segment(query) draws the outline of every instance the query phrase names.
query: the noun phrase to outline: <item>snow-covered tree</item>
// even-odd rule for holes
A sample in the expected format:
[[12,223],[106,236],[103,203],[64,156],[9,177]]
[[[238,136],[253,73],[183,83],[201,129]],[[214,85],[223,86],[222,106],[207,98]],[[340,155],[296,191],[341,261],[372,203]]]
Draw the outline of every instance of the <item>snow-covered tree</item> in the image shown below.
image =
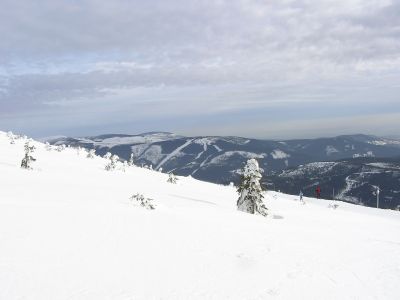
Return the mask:
[[62,145],[57,146],[56,150],[59,152],[60,152],[66,149],[66,147],[63,143]]
[[10,144],[15,144],[15,138],[14,134],[10,131],[6,133],[8,134],[7,135],[10,141]]
[[79,145],[76,149],[78,157],[80,154],[82,149]]
[[176,184],[178,179],[172,172],[169,173],[169,177],[167,181],[168,182],[174,184]]
[[95,149],[90,149],[88,152],[86,157],[89,158],[94,158],[95,156]]
[[262,176],[260,170],[258,163],[255,159],[249,159],[242,172],[242,176],[240,185],[238,186],[237,190],[240,195],[237,204],[238,210],[246,212],[253,214],[259,214],[265,217],[268,213],[268,210],[263,202],[263,198],[262,189],[260,184],[260,180]]
[[131,153],[130,158],[128,162],[129,167],[130,166],[134,166],[135,165],[134,162],[134,155],[135,154]]
[[107,155],[108,153],[106,154],[105,158],[107,156],[109,158],[109,162],[106,164],[105,169],[105,170],[110,171],[115,170],[115,168],[116,168],[119,157],[116,155],[110,155],[112,156]]
[[121,171],[125,172],[129,165],[127,161],[124,161],[121,167]]
[[155,208],[154,204],[152,203],[153,199],[147,198],[146,198],[141,194],[137,193],[137,194],[131,196],[129,200],[136,201],[143,207],[150,210],[154,210]]
[[49,143],[50,142],[46,142],[45,144],[45,148],[47,151],[51,151],[52,147]]
[[31,167],[32,162],[36,161],[36,159],[31,156],[33,155],[30,155],[34,152],[35,148],[34,145],[30,146],[29,141],[25,143],[24,148],[25,155],[21,162],[21,168],[28,169],[32,169],[32,165]]
[[112,154],[109,152],[108,152],[102,157],[108,160],[111,158]]

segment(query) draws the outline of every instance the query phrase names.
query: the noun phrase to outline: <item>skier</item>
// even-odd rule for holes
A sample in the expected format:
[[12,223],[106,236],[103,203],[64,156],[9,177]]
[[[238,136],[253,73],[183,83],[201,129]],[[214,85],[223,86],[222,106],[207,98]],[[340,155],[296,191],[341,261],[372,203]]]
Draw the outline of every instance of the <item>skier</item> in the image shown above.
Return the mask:
[[300,200],[303,204],[304,202],[303,197],[303,193],[300,189],[299,198],[300,196]]
[[318,200],[321,196],[321,190],[320,186],[317,186],[316,190],[315,191],[316,197]]

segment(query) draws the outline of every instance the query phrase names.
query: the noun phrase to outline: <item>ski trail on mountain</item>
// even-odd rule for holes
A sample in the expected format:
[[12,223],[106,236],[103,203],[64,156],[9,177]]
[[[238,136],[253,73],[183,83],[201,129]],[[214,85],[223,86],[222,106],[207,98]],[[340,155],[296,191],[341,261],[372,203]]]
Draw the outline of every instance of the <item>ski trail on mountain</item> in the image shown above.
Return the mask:
[[166,156],[157,166],[156,169],[158,169],[163,166],[166,162],[177,154],[183,149],[190,144],[193,140],[192,138],[185,143]]

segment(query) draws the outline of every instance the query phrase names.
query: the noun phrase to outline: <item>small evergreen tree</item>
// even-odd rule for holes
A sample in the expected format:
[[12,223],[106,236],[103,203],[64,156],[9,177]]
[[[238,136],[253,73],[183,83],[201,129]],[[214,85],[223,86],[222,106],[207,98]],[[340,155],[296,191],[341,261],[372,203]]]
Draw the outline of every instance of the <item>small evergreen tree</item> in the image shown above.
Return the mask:
[[62,145],[57,146],[56,150],[59,152],[61,152],[66,149],[66,147],[63,143]]
[[80,154],[82,149],[79,145],[76,149],[78,157]]
[[108,160],[111,158],[112,154],[109,152],[108,152],[102,157]]
[[176,184],[178,179],[172,172],[169,173],[169,177],[167,181],[168,182],[174,184]]
[[25,143],[24,147],[25,155],[21,162],[21,168],[28,169],[32,169],[31,163],[37,160],[31,156],[33,155],[30,155],[34,152],[35,148],[34,145],[30,146],[29,141]]
[[113,155],[109,156],[107,154],[109,153],[107,153],[106,156],[109,157],[109,162],[106,164],[105,169],[105,170],[110,171],[115,170],[115,168],[116,168],[119,157],[117,155]]
[[10,131],[6,133],[8,134],[7,135],[10,141],[10,144],[15,144],[15,138],[14,134]]
[[241,182],[237,189],[239,196],[237,203],[238,210],[246,212],[253,214],[259,214],[263,216],[267,216],[268,210],[265,206],[263,202],[262,187],[261,189],[260,180],[262,176],[259,167],[258,162],[254,159],[249,159],[242,172]]
[[47,151],[51,151],[52,147],[47,141],[45,144],[45,148]]
[[95,156],[95,149],[90,149],[88,152],[86,157],[89,158],[94,158]]
[[125,172],[128,166],[129,166],[127,161],[124,161],[121,167],[121,171]]
[[130,166],[134,166],[135,165],[134,162],[134,155],[135,154],[131,153],[130,158],[128,162],[129,167]]

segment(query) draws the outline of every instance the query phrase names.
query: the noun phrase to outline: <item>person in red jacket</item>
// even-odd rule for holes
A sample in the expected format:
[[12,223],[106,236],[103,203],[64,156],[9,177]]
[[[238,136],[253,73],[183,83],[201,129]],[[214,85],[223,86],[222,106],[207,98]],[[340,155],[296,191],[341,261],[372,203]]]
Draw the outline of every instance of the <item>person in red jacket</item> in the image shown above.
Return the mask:
[[320,186],[317,186],[316,191],[315,189],[316,198],[318,198],[318,200],[321,196],[321,190]]

